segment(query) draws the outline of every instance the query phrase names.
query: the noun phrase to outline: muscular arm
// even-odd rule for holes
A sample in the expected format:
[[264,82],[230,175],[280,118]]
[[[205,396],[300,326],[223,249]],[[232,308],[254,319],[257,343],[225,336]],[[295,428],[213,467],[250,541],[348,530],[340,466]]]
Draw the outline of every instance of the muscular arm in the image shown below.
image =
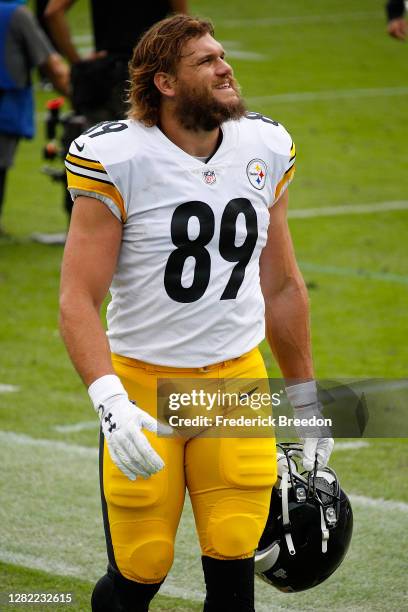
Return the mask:
[[74,2],[76,0],[49,0],[44,15],[54,42],[61,54],[68,59],[71,64],[79,62],[81,58],[72,40],[69,25],[65,15]]
[[265,301],[266,334],[268,342],[282,372],[283,376],[287,379],[300,379],[304,380],[313,378],[313,368],[311,350],[308,299],[305,283],[297,265],[287,221],[288,191],[286,190],[279,200],[270,210],[270,221],[267,243],[261,255],[260,262],[260,274],[261,286]]
[[62,265],[60,300],[60,331],[74,366],[87,387],[101,376],[114,373],[111,362],[110,351],[105,332],[100,319],[100,309],[109,287],[116,265],[121,242],[122,225],[101,202],[93,198],[80,196],[76,199],[74,207]]

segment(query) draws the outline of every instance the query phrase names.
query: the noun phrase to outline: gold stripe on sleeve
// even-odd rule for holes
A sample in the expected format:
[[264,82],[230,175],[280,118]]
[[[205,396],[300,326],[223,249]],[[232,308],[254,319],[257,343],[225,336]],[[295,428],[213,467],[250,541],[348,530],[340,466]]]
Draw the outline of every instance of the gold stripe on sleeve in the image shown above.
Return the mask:
[[116,186],[109,182],[89,177],[85,177],[74,173],[67,168],[67,175],[68,189],[75,189],[92,192],[105,196],[113,201],[119,208],[123,222],[126,221],[127,216],[123,199]]
[[286,171],[282,178],[277,185],[276,189],[275,190],[275,201],[278,199],[282,191],[284,186],[292,180],[295,172],[295,164],[291,166],[291,168],[287,171]]

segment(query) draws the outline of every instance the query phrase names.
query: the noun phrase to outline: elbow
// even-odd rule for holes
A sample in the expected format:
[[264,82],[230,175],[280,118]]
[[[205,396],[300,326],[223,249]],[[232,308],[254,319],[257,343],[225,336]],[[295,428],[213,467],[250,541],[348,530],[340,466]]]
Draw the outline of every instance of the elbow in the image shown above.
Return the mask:
[[289,280],[286,290],[295,296],[300,300],[304,302],[308,307],[309,303],[309,299],[307,287],[302,275],[300,274],[295,277]]
[[307,309],[309,306],[309,298],[307,288],[304,280],[301,274],[290,275],[292,276],[286,276],[279,286],[273,288],[273,290],[263,290],[264,299],[266,304],[274,302],[284,299],[293,302],[302,303]]
[[94,296],[89,292],[78,287],[74,289],[71,287],[62,287],[60,292],[59,303],[59,322],[60,330],[69,326],[79,324],[84,319],[94,313],[99,316],[100,311],[103,300]]

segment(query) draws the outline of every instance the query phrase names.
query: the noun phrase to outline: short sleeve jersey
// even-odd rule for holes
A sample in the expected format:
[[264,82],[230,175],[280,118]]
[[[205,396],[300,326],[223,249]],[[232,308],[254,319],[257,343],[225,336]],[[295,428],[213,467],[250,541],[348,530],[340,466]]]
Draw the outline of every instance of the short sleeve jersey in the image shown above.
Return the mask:
[[223,139],[216,153],[204,164],[175,145],[156,127],[147,127],[135,121],[106,122],[92,128],[72,143],[66,161],[68,184],[72,197],[82,194],[100,199],[123,224],[123,235],[119,259],[110,290],[112,298],[107,310],[108,336],[112,352],[154,364],[178,367],[200,367],[237,357],[255,347],[264,337],[264,302],[259,281],[259,257],[267,239],[269,208],[275,204],[294,176],[295,148],[289,135],[281,125],[256,113],[248,113],[244,119],[224,123],[222,127]]

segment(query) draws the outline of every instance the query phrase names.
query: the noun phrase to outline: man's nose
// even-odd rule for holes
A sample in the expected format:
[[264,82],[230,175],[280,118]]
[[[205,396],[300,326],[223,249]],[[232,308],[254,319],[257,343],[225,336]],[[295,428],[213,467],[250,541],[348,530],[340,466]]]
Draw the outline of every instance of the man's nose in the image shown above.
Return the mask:
[[229,74],[232,75],[232,68],[224,59],[220,58],[219,59],[217,63],[217,74],[221,75],[225,75]]

